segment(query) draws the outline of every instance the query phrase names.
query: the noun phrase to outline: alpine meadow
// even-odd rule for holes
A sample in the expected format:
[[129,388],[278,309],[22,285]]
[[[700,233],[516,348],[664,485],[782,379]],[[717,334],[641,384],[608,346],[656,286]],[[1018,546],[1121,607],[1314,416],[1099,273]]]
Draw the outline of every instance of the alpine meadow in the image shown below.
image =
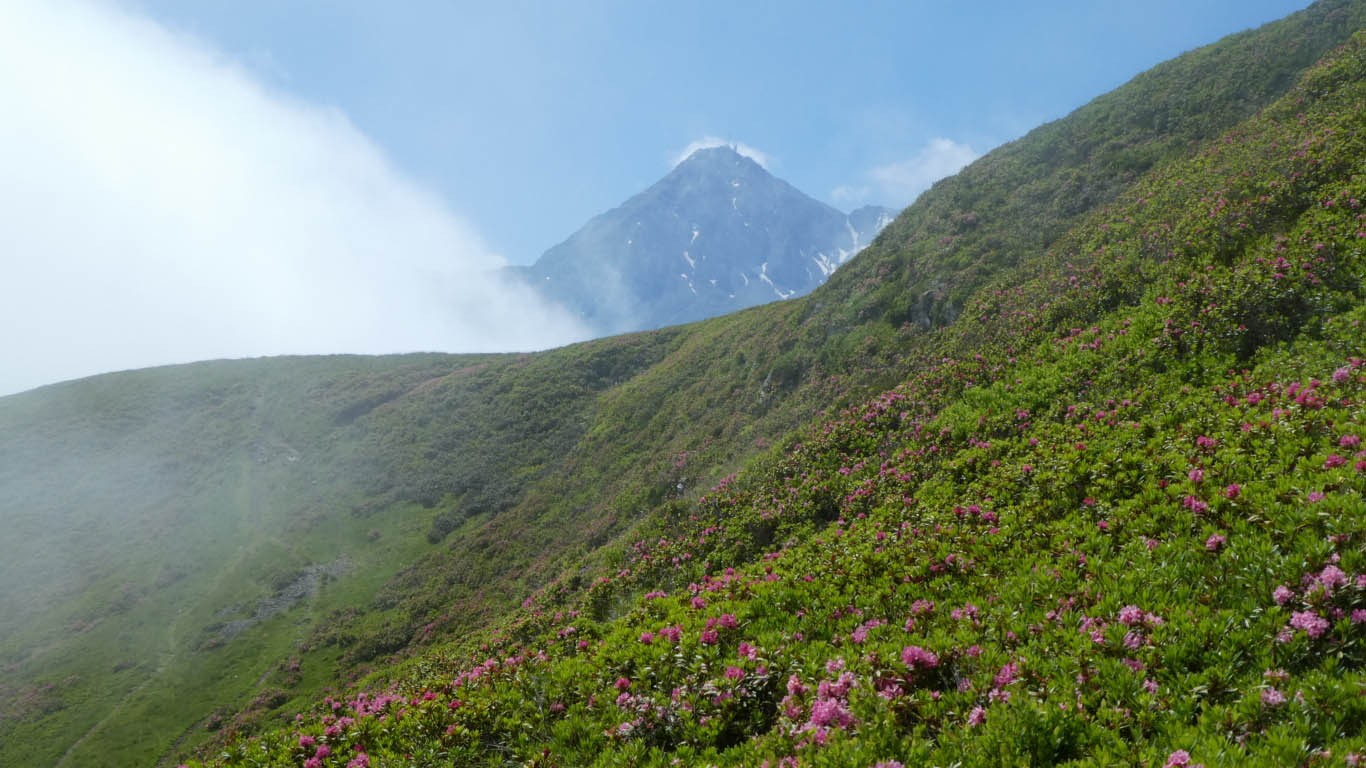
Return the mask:
[[207,362],[102,375],[0,397],[0,766],[860,766],[1356,766],[1366,760],[1366,107],[1366,0],[1321,0],[1300,13],[1176,57],[938,182],[812,293],[697,322],[525,354],[286,357]]

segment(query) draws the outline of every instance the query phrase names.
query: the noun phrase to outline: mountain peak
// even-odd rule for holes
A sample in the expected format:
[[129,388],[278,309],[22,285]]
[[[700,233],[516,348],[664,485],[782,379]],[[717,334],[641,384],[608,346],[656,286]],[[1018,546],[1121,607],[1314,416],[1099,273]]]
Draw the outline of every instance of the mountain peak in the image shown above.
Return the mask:
[[856,219],[808,196],[767,171],[743,145],[723,144],[696,149],[654,185],[594,219],[518,274],[546,298],[570,310],[598,333],[611,334],[683,323],[809,292],[867,243],[890,221],[892,211],[865,212]]
[[758,162],[753,156],[743,151],[739,145],[731,144],[721,144],[698,149],[693,152],[675,166],[675,170],[687,167],[740,167],[751,166],[767,173],[762,163]]

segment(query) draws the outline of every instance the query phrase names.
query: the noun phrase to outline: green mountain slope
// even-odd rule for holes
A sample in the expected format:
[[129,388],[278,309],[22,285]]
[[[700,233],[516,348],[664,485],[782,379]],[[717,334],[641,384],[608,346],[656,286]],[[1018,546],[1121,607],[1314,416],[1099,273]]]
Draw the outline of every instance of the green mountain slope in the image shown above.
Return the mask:
[[[1366,755],[1366,498],[1362,400],[1366,392],[1366,175],[1366,32],[1308,72],[1288,95],[1187,158],[1155,169],[1058,241],[1055,253],[966,300],[959,322],[937,333],[944,360],[755,462],[668,526],[625,547],[616,573],[598,580],[573,611],[530,603],[499,640],[464,657],[458,649],[428,654],[398,681],[321,707],[293,726],[234,745],[214,764],[855,765],[1354,765]],[[983,343],[974,323],[989,321],[995,342]]]
[[[778,717],[789,672],[813,688],[825,662],[841,656],[869,694],[882,674],[850,646],[850,607],[890,623],[866,628],[886,659],[898,658],[908,595],[878,586],[888,570],[948,589],[939,599],[1019,606],[1032,588],[1013,567],[1045,556],[1032,542],[1057,541],[1059,563],[1104,543],[1077,510],[1157,502],[1146,479],[1180,472],[1181,424],[1213,407],[1201,398],[1229,369],[1258,366],[1257,383],[1329,375],[1349,356],[1362,268],[1347,226],[1352,196],[1323,207],[1335,183],[1348,190],[1363,155],[1350,138],[1361,122],[1352,64],[1321,67],[1288,99],[1280,99],[1309,65],[1366,23],[1366,3],[1330,2],[1175,60],[936,185],[879,240],[811,296],[678,329],[614,338],[531,356],[282,359],[208,364],[111,375],[0,399],[0,524],[17,534],[0,541],[0,765],[129,765],[224,740],[280,765],[305,761],[296,734],[269,729],[339,684],[373,671],[367,687],[433,697],[398,719],[394,701],[330,736],[310,717],[305,735],[326,741],[344,765],[357,751],[428,754],[411,762],[529,760],[552,747],[552,764],[588,763],[616,747],[626,756],[687,741],[680,758],[746,763],[791,753],[802,725]],[[739,627],[716,626],[718,645],[694,644],[667,676],[638,638],[672,623],[697,637],[724,614],[692,607],[689,583],[709,591],[717,581],[771,670],[716,655],[738,653]],[[805,694],[793,704],[854,707],[860,726],[826,732],[860,757],[915,754],[904,735],[930,719],[909,710],[878,731],[871,700]],[[1327,432],[1279,415],[1287,434],[1270,456],[1257,442],[1225,459],[1242,485],[1280,470],[1296,488]],[[672,682],[720,699],[717,712],[644,727],[620,742],[602,733],[628,723],[604,674],[669,710]],[[970,691],[948,691],[947,662],[932,687],[900,683],[943,703],[926,750],[958,733],[936,761],[982,748],[957,727]],[[1141,441],[1076,436],[1067,404],[1109,412],[1128,399]],[[1071,752],[1142,762],[1161,740],[1152,734],[1111,743],[1065,717]],[[947,510],[974,505],[993,514],[1011,544],[899,533],[964,523]],[[1018,711],[987,718],[1003,761],[1051,759],[1005,738],[1048,700],[1019,694]],[[906,545],[891,566],[873,544],[843,547],[861,512]],[[953,582],[911,570],[951,556],[980,562],[997,580]],[[1350,619],[1333,651],[1348,671],[1335,677],[1312,652],[1305,668],[1348,685],[1359,661]],[[1360,521],[1359,474],[1321,492],[1338,518]],[[947,619],[913,642],[956,663]],[[1124,562],[1090,556],[1107,591],[1125,595]],[[1042,632],[1029,653],[1080,661],[1058,635]],[[517,657],[524,650],[547,660],[470,675],[490,655]],[[1282,556],[1322,570],[1329,555],[1297,543]],[[1015,646],[986,636],[977,675]],[[995,634],[1034,638],[1012,614],[996,613]],[[1360,730],[1358,715],[1314,736],[1316,746]],[[696,498],[753,457],[750,467],[722,492]],[[1314,417],[1350,424],[1360,413],[1337,406]],[[1151,563],[1144,580],[1168,585],[1175,574]],[[1291,504],[1293,493],[1262,489],[1249,497]],[[1334,605],[1349,614],[1360,594],[1337,590]],[[1331,258],[1332,268],[1291,269],[1307,258]],[[1207,435],[1228,446],[1230,424],[1218,422]],[[1040,468],[1023,484],[1011,461]],[[844,763],[837,749],[801,758]],[[242,738],[264,729],[266,751]],[[1214,664],[1192,649],[1192,671]],[[745,597],[770,582],[783,593]],[[1192,733],[1215,733],[1191,716]]]

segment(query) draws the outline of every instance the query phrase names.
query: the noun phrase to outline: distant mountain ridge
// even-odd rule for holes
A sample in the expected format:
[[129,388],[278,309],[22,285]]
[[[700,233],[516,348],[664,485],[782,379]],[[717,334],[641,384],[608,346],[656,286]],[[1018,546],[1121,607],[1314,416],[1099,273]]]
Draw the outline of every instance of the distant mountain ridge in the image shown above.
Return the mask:
[[534,265],[509,269],[551,301],[566,307],[599,334],[611,334],[681,324],[808,293],[868,243],[895,217],[894,210],[870,205],[847,214],[811,198],[728,146],[699,149],[654,185],[614,209],[597,216],[563,242],[547,251]]

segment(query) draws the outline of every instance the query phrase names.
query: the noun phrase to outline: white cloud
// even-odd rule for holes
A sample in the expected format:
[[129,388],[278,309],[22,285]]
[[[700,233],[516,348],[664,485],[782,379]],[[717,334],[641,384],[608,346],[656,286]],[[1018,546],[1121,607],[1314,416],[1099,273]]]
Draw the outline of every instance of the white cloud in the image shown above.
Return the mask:
[[872,200],[895,207],[905,207],[936,181],[954,174],[979,157],[980,153],[969,146],[946,138],[933,138],[915,156],[907,160],[875,167],[865,174],[864,183],[856,185],[842,185],[832,190],[831,198],[842,205],[858,205]]
[[337,111],[306,104],[265,88],[243,67],[204,45],[107,5],[53,0],[18,0],[0,10],[0,166],[5,169],[0,208],[0,394],[96,372],[199,359],[290,353],[525,350],[553,346],[586,336],[581,327],[522,288],[499,281],[491,272],[504,264],[465,222],[389,164],[381,151]]
[[739,154],[749,158],[765,169],[769,169],[770,159],[769,155],[747,144],[709,135],[692,142],[681,150],[672,154],[670,163],[670,167],[676,166],[695,152],[702,149],[723,146],[731,147]]

